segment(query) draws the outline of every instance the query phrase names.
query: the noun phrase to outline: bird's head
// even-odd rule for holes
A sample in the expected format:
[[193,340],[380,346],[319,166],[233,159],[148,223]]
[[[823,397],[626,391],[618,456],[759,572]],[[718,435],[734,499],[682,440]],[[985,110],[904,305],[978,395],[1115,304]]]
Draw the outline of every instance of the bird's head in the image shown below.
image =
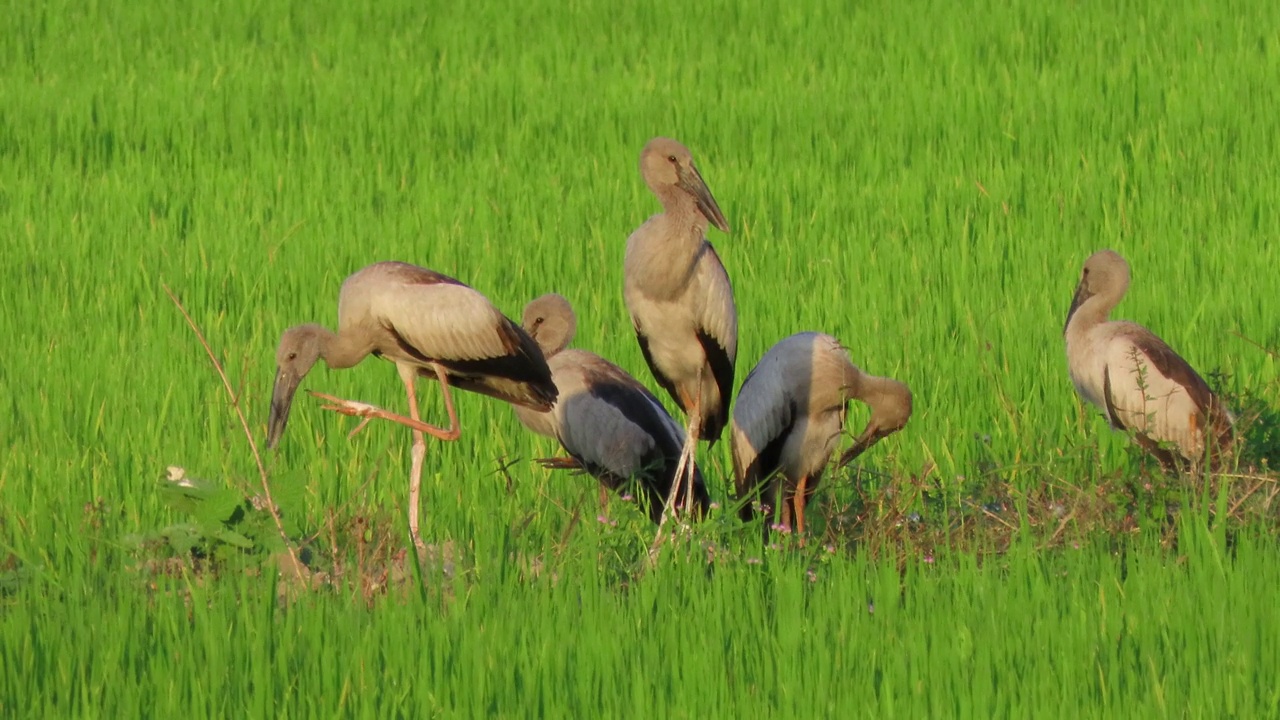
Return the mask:
[[327,329],[317,325],[301,325],[289,328],[282,336],[276,354],[277,372],[274,384],[268,424],[267,447],[274,448],[282,435],[287,424],[294,395],[301,381],[323,355],[326,341],[332,335]]
[[689,150],[682,144],[670,138],[658,137],[649,141],[642,151],[640,161],[641,174],[652,191],[662,200],[676,193],[682,193],[692,198],[699,212],[713,225],[725,233],[729,233],[729,227],[722,212],[696,167]]
[[867,375],[860,377],[860,385],[857,396],[871,408],[871,414],[864,429],[850,448],[839,459],[837,466],[842,468],[880,440],[904,428],[913,413],[913,396],[907,385],[894,379]]
[[1081,271],[1081,275],[1064,326],[1064,332],[1078,309],[1093,296],[1102,296],[1108,300],[1107,307],[1108,311],[1122,298],[1130,283],[1130,267],[1121,255],[1109,249],[1104,249],[1096,252],[1087,259]]
[[549,358],[564,349],[572,340],[576,332],[576,317],[569,301],[559,294],[549,293],[535,299],[525,306],[522,318],[522,327],[537,343],[545,356]]
[[875,391],[875,399],[872,404],[873,410],[872,416],[883,437],[898,431],[905,427],[913,412],[913,397],[908,385],[890,378],[879,378]]

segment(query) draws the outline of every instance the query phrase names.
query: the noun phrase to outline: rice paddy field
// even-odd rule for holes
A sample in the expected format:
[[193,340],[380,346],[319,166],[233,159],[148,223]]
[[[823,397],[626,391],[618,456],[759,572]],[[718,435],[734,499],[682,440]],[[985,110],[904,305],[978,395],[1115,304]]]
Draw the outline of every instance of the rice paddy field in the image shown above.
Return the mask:
[[[8,3],[0,50],[0,492],[0,716],[15,717],[1275,717],[1280,714],[1280,634],[1277,494],[1280,194],[1280,5],[1270,2],[759,2],[251,2],[48,2]],[[640,148],[660,134],[688,144],[732,229],[709,234],[733,281],[739,316],[738,385],[769,345],[794,332],[819,329],[843,340],[862,369],[909,383],[916,402],[911,423],[821,486],[807,546],[741,525],[731,510],[728,442],[700,451],[717,512],[648,558],[654,527],[624,501],[602,507],[591,477],[550,472],[531,461],[560,449],[523,428],[502,402],[459,392],[460,440],[428,446],[422,507],[427,553],[411,553],[405,520],[410,439],[404,428],[377,422],[348,441],[354,424],[301,393],[279,450],[261,448],[280,332],[299,322],[334,324],[341,279],[376,260],[407,260],[475,286],[511,317],[545,291],[565,294],[580,315],[576,346],[604,354],[653,387],[622,302],[622,258],[627,235],[660,208],[636,169]],[[1115,313],[1160,333],[1233,405],[1248,441],[1231,471],[1211,479],[1166,476],[1076,396],[1067,375],[1061,329],[1085,257],[1111,247],[1131,262],[1134,283]],[[371,359],[349,371],[314,370],[303,386],[403,411],[403,391],[390,365]],[[437,386],[423,383],[425,417],[445,417]],[[228,390],[178,303],[206,339]],[[859,431],[868,411],[855,402],[849,427]],[[263,510],[268,489],[281,524]]]

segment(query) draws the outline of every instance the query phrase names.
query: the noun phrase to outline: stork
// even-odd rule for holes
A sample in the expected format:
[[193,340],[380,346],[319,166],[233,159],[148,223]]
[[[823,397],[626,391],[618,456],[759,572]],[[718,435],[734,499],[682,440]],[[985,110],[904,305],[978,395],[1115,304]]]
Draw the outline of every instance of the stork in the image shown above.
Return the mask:
[[[336,333],[318,324],[297,325],[284,331],[277,350],[277,368],[268,423],[268,448],[275,448],[285,430],[294,394],[302,380],[319,359],[332,369],[352,368],[370,354],[394,361],[407,395],[410,417],[399,416],[373,406],[315,393],[332,403],[325,408],[365,418],[352,435],[373,418],[384,418],[413,428],[413,442],[409,500],[409,530],[416,547],[423,548],[419,532],[419,497],[425,445],[423,432],[442,440],[457,440],[460,430],[450,391],[453,386],[538,410],[550,409],[558,393],[538,344],[480,293],[457,280],[431,270],[400,262],[379,262],[353,273],[343,282],[338,299],[339,325]],[[414,385],[418,376],[439,379],[449,420],[447,429],[421,422]]]
[[796,530],[803,545],[805,506],[814,493],[842,433],[849,401],[856,398],[872,408],[866,427],[837,463],[842,468],[881,439],[903,428],[912,414],[912,394],[906,385],[893,379],[866,374],[852,363],[846,350],[832,335],[805,331],[785,338],[768,350],[743,383],[735,403],[731,435],[736,490],[741,504],[740,515],[745,522],[754,518],[753,499],[759,494],[763,513],[771,518],[781,489],[781,523],[790,527],[793,510]]
[[1110,313],[1123,298],[1130,284],[1130,267],[1123,257],[1111,250],[1100,250],[1086,260],[1066,319],[1064,334],[1069,373],[1077,392],[1085,400],[1105,413],[1113,429],[1131,432],[1138,443],[1169,471],[1201,463],[1208,456],[1211,466],[1217,466],[1233,442],[1234,417],[1192,366],[1146,327],[1130,322],[1108,320]]
[[[635,481],[646,500],[651,521],[660,523],[679,468],[685,433],[652,393],[623,369],[594,353],[577,349],[566,349],[576,333],[576,317],[568,300],[557,294],[546,294],[530,302],[523,311],[522,326],[541,348],[560,394],[552,410],[543,413],[527,407],[513,406],[520,421],[533,432],[557,439],[577,464],[614,492]],[[702,475],[695,465],[693,471],[693,515],[704,516],[710,502]],[[552,463],[548,466],[565,468],[566,464]]]
[[729,225],[684,145],[669,138],[650,139],[640,155],[640,174],[664,208],[633,232],[627,242],[624,269],[624,297],[642,353],[655,378],[687,416],[687,430],[676,479],[670,486],[673,497],[684,483],[688,507],[694,490],[691,471],[699,439],[714,445],[727,423],[737,355],[737,319],[732,288],[726,271],[705,234],[710,223],[727,234]]

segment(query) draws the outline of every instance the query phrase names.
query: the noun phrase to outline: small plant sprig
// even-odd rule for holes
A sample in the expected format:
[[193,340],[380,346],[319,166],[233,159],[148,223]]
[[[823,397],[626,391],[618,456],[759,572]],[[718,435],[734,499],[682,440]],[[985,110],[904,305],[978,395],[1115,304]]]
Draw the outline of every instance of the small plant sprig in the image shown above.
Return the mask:
[[166,284],[162,283],[161,287],[178,309],[202,346],[221,381],[247,440],[258,471],[262,490],[263,505],[271,517],[288,554],[290,575],[299,576],[305,573],[305,569],[289,541],[277,506],[272,496],[270,484],[264,462],[240,403],[238,394],[232,386],[223,368],[201,330],[181,302]]

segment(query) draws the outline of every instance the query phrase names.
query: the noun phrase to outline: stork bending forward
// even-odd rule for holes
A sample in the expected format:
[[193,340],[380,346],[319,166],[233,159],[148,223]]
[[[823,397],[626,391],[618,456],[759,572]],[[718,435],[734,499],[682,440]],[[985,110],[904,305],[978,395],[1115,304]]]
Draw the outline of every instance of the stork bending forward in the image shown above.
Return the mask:
[[[454,440],[461,434],[449,386],[491,396],[516,405],[545,411],[553,405],[557,392],[541,350],[529,336],[480,293],[454,279],[431,270],[400,262],[379,262],[353,273],[343,283],[338,297],[338,332],[316,324],[295,325],[284,332],[277,351],[277,369],[268,422],[268,447],[276,447],[285,429],[296,389],[318,359],[334,369],[351,368],[371,354],[394,362],[407,394],[410,415],[409,419],[372,406],[318,394],[331,403],[325,408],[365,418],[384,418],[413,428],[413,445],[409,500],[409,530],[416,547],[423,547],[419,531],[419,497],[425,445],[424,432],[443,440]],[[414,385],[419,376],[440,380],[450,426],[441,429],[421,421]]]
[[866,374],[851,362],[846,350],[833,336],[807,331],[787,337],[769,349],[744,382],[735,404],[731,437],[736,485],[743,520],[753,519],[756,495],[767,518],[781,502],[781,523],[790,527],[794,513],[795,530],[804,544],[805,506],[814,493],[842,432],[849,401],[856,398],[871,407],[871,415],[863,432],[840,458],[838,467],[850,462],[882,438],[903,428],[912,414],[912,396],[907,386],[895,380]]

